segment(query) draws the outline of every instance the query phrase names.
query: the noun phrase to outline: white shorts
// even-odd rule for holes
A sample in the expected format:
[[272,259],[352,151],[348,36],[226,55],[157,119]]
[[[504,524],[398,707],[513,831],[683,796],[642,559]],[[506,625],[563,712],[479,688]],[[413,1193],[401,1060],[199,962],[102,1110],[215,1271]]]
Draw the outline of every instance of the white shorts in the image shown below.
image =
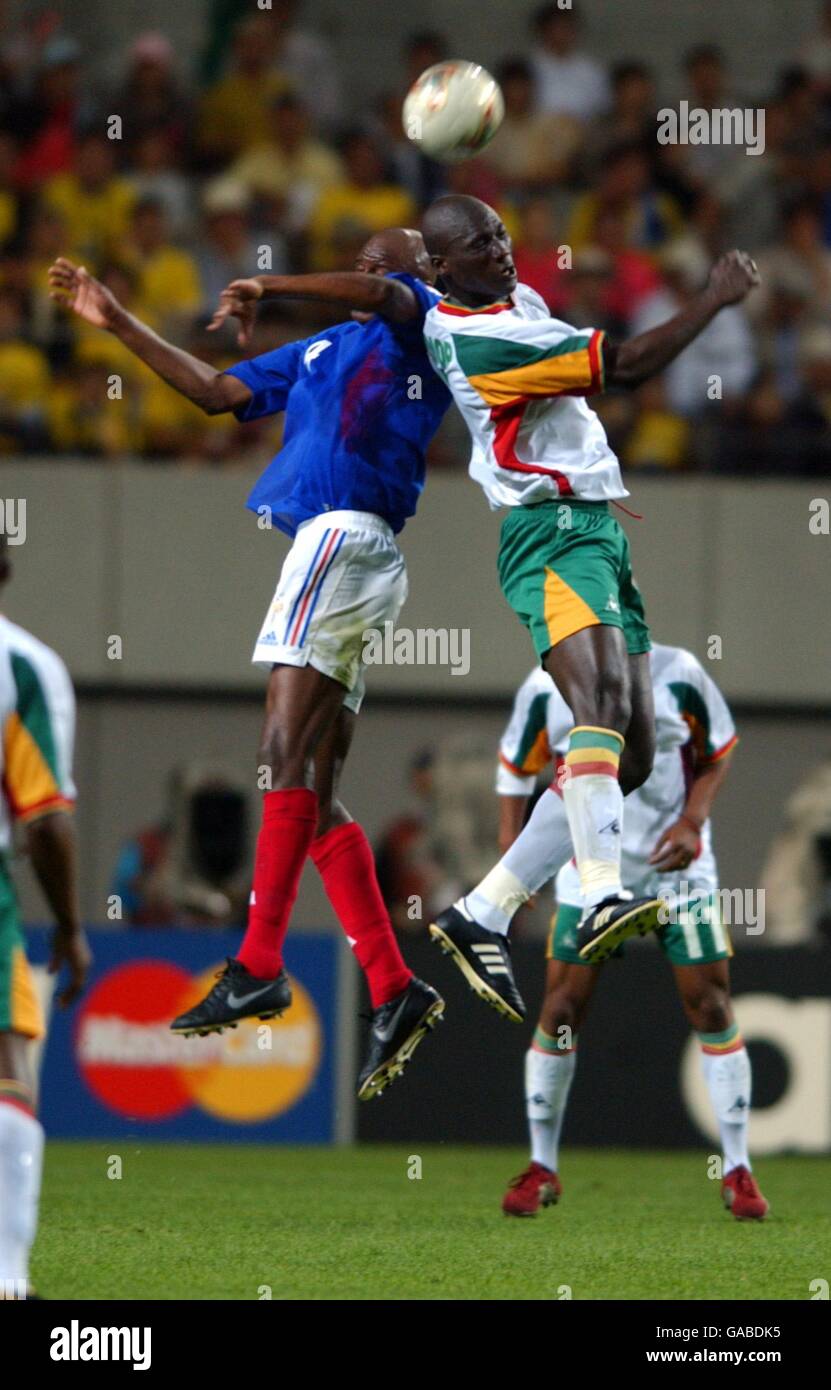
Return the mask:
[[302,524],[284,563],[278,584],[255,646],[252,662],[270,668],[275,664],[310,665],[346,687],[345,707],[358,713],[365,691],[363,656],[366,630],[396,621],[407,595],[408,585],[405,563],[389,524],[374,514],[344,510],[325,513]]

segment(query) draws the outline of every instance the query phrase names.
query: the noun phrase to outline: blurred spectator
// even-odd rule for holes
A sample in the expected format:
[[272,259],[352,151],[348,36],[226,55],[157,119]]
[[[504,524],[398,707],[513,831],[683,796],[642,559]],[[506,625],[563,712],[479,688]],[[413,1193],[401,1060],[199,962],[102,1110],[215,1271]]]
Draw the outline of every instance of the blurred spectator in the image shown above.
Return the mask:
[[514,260],[520,282],[528,285],[541,295],[553,314],[565,303],[564,271],[560,268],[554,215],[550,200],[541,197],[528,201],[521,213],[519,231],[514,249]]
[[762,282],[757,293],[748,300],[748,311],[757,323],[766,316],[773,287],[784,280],[792,283],[802,281],[812,314],[818,317],[827,317],[831,311],[831,253],[823,239],[823,227],[820,207],[813,198],[803,197],[794,202],[785,214],[781,240],[761,252],[758,257]]
[[621,454],[625,467],[663,471],[680,469],[688,462],[691,438],[691,424],[670,409],[664,382],[653,380],[644,385],[638,393],[637,411],[632,429],[622,447]]
[[424,71],[440,62],[450,59],[451,55],[446,37],[438,31],[432,30],[413,31],[405,38],[402,51],[404,70],[404,78],[402,98]]
[[594,246],[605,252],[611,258],[612,270],[606,294],[607,313],[610,319],[624,325],[626,334],[631,333],[631,325],[642,302],[661,285],[661,277],[653,257],[628,245],[625,212],[609,205],[597,214],[594,224]]
[[818,7],[818,24],[816,30],[807,36],[800,46],[797,56],[797,62],[809,75],[825,99],[831,96],[831,0],[822,0]]
[[118,92],[114,108],[124,112],[124,134],[129,152],[145,134],[163,128],[174,147],[183,151],[189,138],[190,108],[175,73],[173,45],[166,36],[156,30],[139,35],[130,48],[125,83]]
[[14,180],[14,171],[17,153],[16,143],[11,135],[0,130],[0,251],[13,238],[18,228],[19,210],[19,202]]
[[66,360],[71,345],[74,340],[74,329],[70,317],[50,299],[47,274],[49,266],[65,251],[68,243],[65,223],[62,217],[48,207],[36,208],[30,222],[25,246],[24,279],[28,305],[28,329],[30,340],[45,351],[51,363],[57,365]]
[[[670,366],[662,378],[669,408],[682,417],[694,419],[711,412],[729,409],[740,401],[755,373],[755,356],[753,342],[746,316],[740,305],[725,307]],[[708,258],[694,242],[683,240],[668,248],[662,256],[662,268],[667,283],[642,304],[633,322],[633,334],[640,334],[666,321],[681,310],[704,285],[710,268]]]
[[123,249],[123,262],[131,265],[136,275],[135,310],[139,317],[165,336],[175,336],[183,322],[195,314],[202,301],[199,273],[193,257],[186,251],[174,245],[169,238],[164,209],[159,201],[143,200],[134,207],[129,235]]
[[44,354],[32,344],[24,341],[25,319],[25,300],[20,290],[0,286],[0,454],[20,450],[29,451],[46,445],[44,407],[49,388],[49,366]]
[[611,71],[611,107],[608,113],[598,116],[591,124],[585,136],[584,160],[590,175],[594,177],[607,151],[624,141],[647,148],[655,143],[658,105],[654,80],[649,68],[643,62],[630,60],[616,64]]
[[273,60],[278,72],[286,78],[295,92],[314,95],[314,123],[324,128],[334,128],[343,115],[340,77],[331,47],[322,36],[297,21],[301,5],[295,0],[272,0],[267,15],[271,20],[273,36]]
[[114,873],[112,892],[120,898],[125,922],[135,926],[203,926],[224,927],[242,925],[250,886],[246,795],[240,784],[224,773],[194,766],[171,776],[168,808],[163,820],[142,830],[122,848]]
[[43,48],[33,86],[12,103],[6,119],[22,149],[16,172],[17,183],[23,188],[29,188],[70,168],[76,130],[92,115],[92,104],[89,97],[81,95],[80,45],[71,37],[55,35]]
[[572,116],[582,120],[588,120],[606,111],[611,103],[607,73],[601,64],[579,49],[579,21],[574,8],[564,9],[552,0],[536,10],[533,19],[535,45],[531,59],[536,83],[538,104],[543,110]]
[[46,183],[43,194],[45,205],[64,219],[68,241],[63,253],[76,258],[94,270],[108,257],[114,254],[127,234],[135,195],[128,181],[115,172],[114,143],[100,133],[88,133],[79,140],[71,170],[55,176]]
[[129,452],[138,450],[140,438],[135,427],[134,412],[122,399],[112,398],[108,389],[109,377],[106,365],[88,362],[57,378],[49,391],[46,409],[51,447],[59,453],[70,453],[86,457],[115,459]]
[[136,139],[132,146],[132,159],[127,178],[137,200],[151,199],[164,207],[167,220],[172,235],[178,237],[190,234],[193,228],[194,214],[194,182],[186,177],[170,136],[164,127],[149,128]]
[[393,924],[397,931],[423,931],[425,922],[449,900],[458,887],[456,881],[450,882],[437,854],[432,829],[435,796],[434,775],[435,753],[430,749],[423,749],[412,758],[408,771],[410,806],[384,829],[375,847],[376,866],[379,885]]
[[372,233],[393,226],[412,226],[418,214],[413,201],[404,190],[387,181],[377,142],[361,131],[353,131],[343,142],[342,153],[345,169],[343,180],[322,194],[311,223],[311,263],[316,270],[333,268],[337,259],[336,243],[345,233],[352,239],[359,235],[365,238]]
[[618,322],[613,322],[609,313],[609,300],[614,268],[612,257],[600,247],[584,247],[575,258],[573,268],[564,278],[567,282],[568,290],[567,310],[568,322],[579,328],[598,328],[619,337],[624,326]]
[[581,247],[597,240],[597,222],[606,211],[613,211],[622,219],[628,247],[654,251],[683,230],[683,222],[678,208],[670,197],[656,190],[652,183],[649,159],[640,144],[624,143],[608,153],[598,176],[596,187],[578,197],[572,212],[567,239],[576,254]]
[[[723,54],[717,46],[707,43],[692,48],[684,58],[683,68],[687,85],[681,96],[689,102],[689,108],[709,112],[716,110],[733,110],[744,105],[731,89]],[[701,144],[690,144],[684,147],[685,163],[690,174],[700,184],[717,176],[733,156],[736,147],[714,141]]]
[[251,276],[266,268],[258,263],[260,245],[267,244],[271,252],[270,273],[281,273],[286,270],[284,244],[279,234],[270,232],[267,243],[259,243],[250,230],[248,220],[249,196],[244,187],[229,179],[219,178],[208,184],[203,197],[204,219],[203,232],[196,249],[196,261],[202,288],[202,306],[205,312],[214,312],[221,292],[232,279]]
[[287,93],[275,99],[270,108],[268,139],[245,152],[231,167],[228,176],[251,194],[279,200],[284,208],[282,222],[288,235],[296,235],[307,228],[323,192],[339,183],[343,175],[341,162],[333,151],[310,133],[308,109],[296,96]]
[[201,101],[197,129],[198,146],[203,157],[214,168],[251,147],[266,142],[269,137],[269,112],[274,98],[290,86],[288,80],[273,70],[274,40],[272,26],[263,11],[242,21],[234,32],[230,71],[208,88]]
[[581,123],[567,114],[539,110],[535,107],[533,70],[530,63],[520,57],[503,62],[495,72],[505,98],[505,118],[497,134],[482,156],[498,175],[505,192],[512,195],[528,194],[561,182],[567,174],[583,135]]
[[781,102],[769,102],[765,110],[765,150],[760,154],[749,158],[742,148],[736,148],[725,162],[713,186],[713,190],[724,211],[723,241],[725,246],[739,246],[755,253],[773,239],[779,229],[782,199],[795,191],[785,147],[786,136],[789,128],[786,112]]

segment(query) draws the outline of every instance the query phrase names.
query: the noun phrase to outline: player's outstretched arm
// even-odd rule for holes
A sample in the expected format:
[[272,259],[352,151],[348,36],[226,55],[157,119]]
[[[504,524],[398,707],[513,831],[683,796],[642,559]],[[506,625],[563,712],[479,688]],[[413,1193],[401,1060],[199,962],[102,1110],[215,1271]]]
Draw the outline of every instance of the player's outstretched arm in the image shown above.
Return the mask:
[[74,1001],[83,989],[91,961],[91,953],[81,924],[78,890],[77,846],[73,813],[67,811],[56,811],[26,823],[26,843],[33,869],[55,919],[56,924],[49,968],[54,974],[65,964],[69,974],[69,981],[59,996],[59,1001],[64,1007]]
[[279,298],[297,298],[331,304],[345,309],[380,315],[394,322],[405,322],[415,319],[419,312],[416,296],[407,284],[384,275],[358,271],[343,271],[281,276],[265,275],[232,281],[220,295],[220,303],[210,324],[210,329],[216,329],[230,316],[239,318],[241,325],[238,340],[241,346],[246,346],[250,340],[257,303],[262,299]]
[[606,384],[633,388],[660,372],[694,340],[722,308],[741,301],[760,281],[756,264],[746,253],[735,250],[723,255],[713,267],[707,285],[685,308],[666,323],[619,345],[607,344],[604,354]]
[[110,332],[174,389],[211,415],[231,411],[250,400],[252,391],[237,378],[218,371],[210,365],[169,343],[127,311],[107,287],[90,275],[84,267],[78,267],[66,258],[59,258],[49,269],[50,298],[69,308],[90,324]]

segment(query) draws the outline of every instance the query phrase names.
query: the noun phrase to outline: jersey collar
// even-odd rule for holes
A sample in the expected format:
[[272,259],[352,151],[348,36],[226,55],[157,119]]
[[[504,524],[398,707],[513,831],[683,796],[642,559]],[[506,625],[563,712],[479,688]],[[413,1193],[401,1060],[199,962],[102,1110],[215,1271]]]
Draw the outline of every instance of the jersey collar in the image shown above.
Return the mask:
[[477,308],[466,306],[446,295],[436,306],[441,312],[456,316],[468,316],[482,314],[494,314],[513,309],[513,300],[499,301]]

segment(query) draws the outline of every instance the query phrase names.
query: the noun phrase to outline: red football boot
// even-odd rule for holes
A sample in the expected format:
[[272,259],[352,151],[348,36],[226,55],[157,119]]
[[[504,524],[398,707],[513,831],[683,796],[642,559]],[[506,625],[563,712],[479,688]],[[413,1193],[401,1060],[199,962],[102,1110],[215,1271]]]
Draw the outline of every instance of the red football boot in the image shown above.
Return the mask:
[[737,1166],[724,1177],[722,1184],[722,1195],[725,1205],[737,1220],[762,1220],[769,1211],[769,1204],[762,1194],[756,1181],[751,1172],[745,1166]]
[[521,1217],[534,1216],[540,1208],[555,1204],[561,1195],[562,1187],[557,1174],[534,1160],[523,1173],[512,1179],[502,1202],[503,1213]]

